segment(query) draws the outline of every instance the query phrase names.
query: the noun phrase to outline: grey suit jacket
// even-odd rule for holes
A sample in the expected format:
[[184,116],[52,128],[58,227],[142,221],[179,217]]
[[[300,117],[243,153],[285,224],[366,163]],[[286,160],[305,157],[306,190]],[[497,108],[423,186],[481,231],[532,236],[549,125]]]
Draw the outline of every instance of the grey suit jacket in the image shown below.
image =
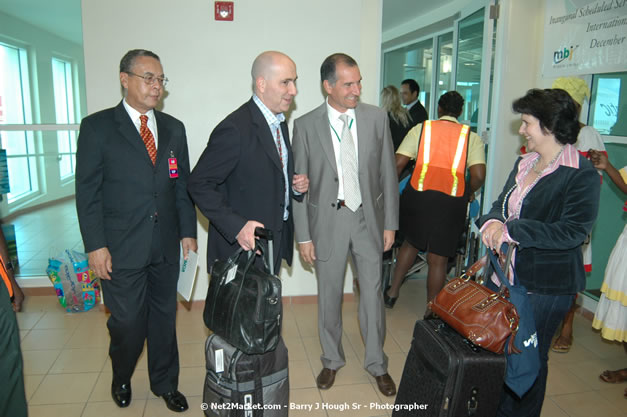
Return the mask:
[[[317,108],[295,120],[292,146],[295,164],[295,172],[308,175],[310,181],[309,190],[302,202],[294,201],[295,238],[297,242],[313,241],[317,258],[323,261],[328,260],[333,252],[332,230],[337,227],[333,213],[337,210],[338,180],[337,169],[329,124],[326,102]],[[383,230],[398,230],[398,213],[399,195],[393,147],[387,114],[376,106],[360,103],[355,109],[357,133],[359,176],[364,215],[372,241],[383,250]]]

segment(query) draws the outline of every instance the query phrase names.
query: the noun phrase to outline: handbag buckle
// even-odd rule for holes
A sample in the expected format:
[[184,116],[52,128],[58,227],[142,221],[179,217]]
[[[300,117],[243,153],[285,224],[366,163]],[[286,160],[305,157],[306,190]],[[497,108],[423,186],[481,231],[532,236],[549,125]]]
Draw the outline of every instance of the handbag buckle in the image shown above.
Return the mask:
[[278,298],[276,297],[271,297],[267,298],[267,300],[270,305],[276,305],[278,302]]

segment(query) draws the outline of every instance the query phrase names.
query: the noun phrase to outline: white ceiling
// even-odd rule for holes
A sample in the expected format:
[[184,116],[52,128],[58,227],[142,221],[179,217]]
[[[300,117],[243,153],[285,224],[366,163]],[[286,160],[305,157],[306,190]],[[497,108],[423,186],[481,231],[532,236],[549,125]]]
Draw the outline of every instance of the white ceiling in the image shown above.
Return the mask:
[[[82,44],[81,5],[81,0],[0,0],[0,12],[13,16],[77,44]],[[382,28],[383,32],[402,24],[409,22],[422,15],[454,1],[455,0],[383,0],[383,7]]]
[[20,19],[44,30],[57,35],[66,40],[82,45],[81,1],[82,0],[0,0],[0,11],[6,14]]
[[454,1],[455,0],[383,0],[383,7],[382,30],[385,32],[395,27],[413,20],[422,15],[430,12]]

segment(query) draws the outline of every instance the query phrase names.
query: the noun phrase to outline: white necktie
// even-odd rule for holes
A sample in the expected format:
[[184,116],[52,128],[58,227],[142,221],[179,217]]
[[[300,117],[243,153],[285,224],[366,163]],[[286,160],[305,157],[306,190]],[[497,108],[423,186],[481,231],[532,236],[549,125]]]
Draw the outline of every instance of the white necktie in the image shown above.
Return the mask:
[[362,199],[359,185],[358,168],[358,163],[353,138],[349,126],[349,118],[347,114],[342,114],[339,119],[344,123],[342,131],[340,149],[341,159],[343,178],[345,206],[354,212],[359,208],[362,203]]

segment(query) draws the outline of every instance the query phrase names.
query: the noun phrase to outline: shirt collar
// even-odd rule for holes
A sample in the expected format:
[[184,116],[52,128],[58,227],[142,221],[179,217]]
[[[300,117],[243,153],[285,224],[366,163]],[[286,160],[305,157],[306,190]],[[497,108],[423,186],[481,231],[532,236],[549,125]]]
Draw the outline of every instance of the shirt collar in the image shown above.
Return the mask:
[[454,117],[445,115],[445,116],[440,117],[439,121],[440,120],[444,120],[453,122],[458,123],[459,123],[458,120]]
[[[570,144],[566,144],[561,154],[558,159],[554,163],[551,172],[559,166],[561,165],[567,167],[578,169],[579,167],[579,154],[575,146]],[[541,156],[535,152],[530,152],[522,155],[521,165],[523,168],[532,163]]]
[[270,110],[268,108],[255,93],[253,96],[253,100],[257,106],[258,106],[264,117],[269,126],[278,125],[285,121],[285,117],[283,113],[275,114]]
[[344,114],[348,115],[350,119],[354,120],[355,118],[355,109],[347,109],[347,111],[343,113],[340,112],[331,106],[328,102],[328,98],[327,96],[326,103],[328,116],[330,121],[332,122],[339,121],[339,117],[343,114]]
[[410,103],[406,105],[406,109],[408,110],[412,107],[417,103],[419,102],[419,101],[418,97],[417,99]]
[[[130,105],[127,103],[126,98],[124,98],[123,103],[124,106],[132,121],[137,121],[141,120],[139,118],[142,114]],[[152,109],[145,113],[148,117],[149,122],[152,121],[150,120],[155,121],[154,116],[154,110]]]

